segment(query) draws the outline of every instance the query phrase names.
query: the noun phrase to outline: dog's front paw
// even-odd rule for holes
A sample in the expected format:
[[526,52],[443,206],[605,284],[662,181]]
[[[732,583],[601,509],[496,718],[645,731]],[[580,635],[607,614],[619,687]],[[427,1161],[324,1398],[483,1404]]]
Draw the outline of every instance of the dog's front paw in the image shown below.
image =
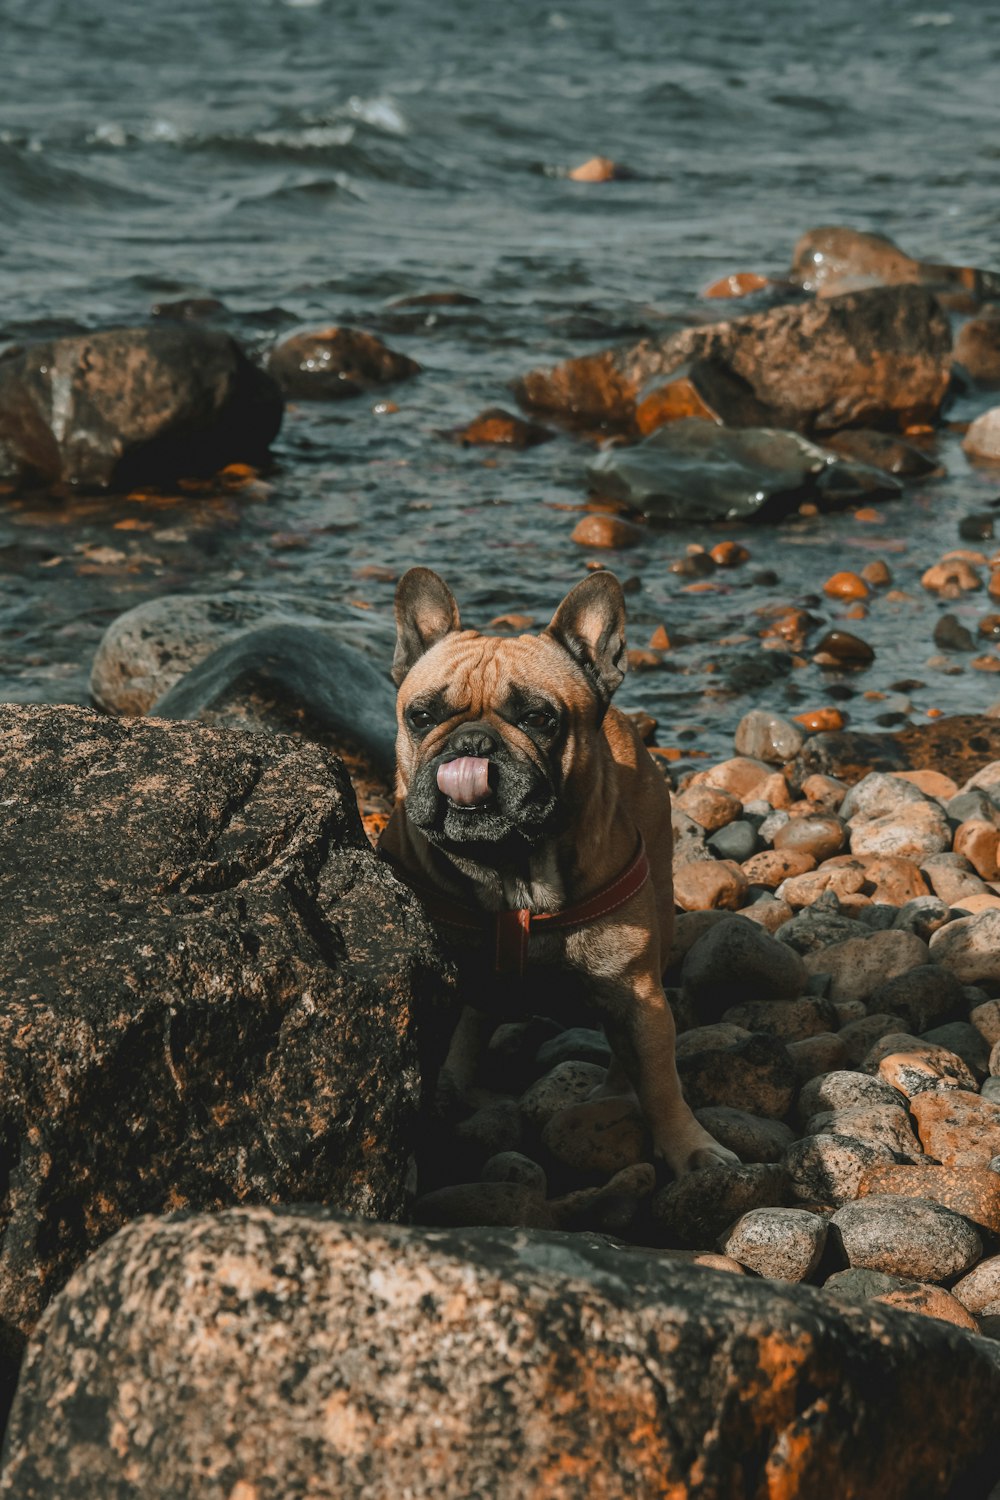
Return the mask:
[[674,1135],[658,1152],[677,1177],[706,1167],[717,1166],[741,1166],[740,1158],[733,1152],[719,1143],[702,1127],[692,1121],[692,1128]]
[[705,1145],[697,1148],[690,1153],[680,1172],[688,1172],[720,1164],[732,1166],[741,1166],[740,1158],[732,1151],[718,1143],[714,1141],[709,1145]]

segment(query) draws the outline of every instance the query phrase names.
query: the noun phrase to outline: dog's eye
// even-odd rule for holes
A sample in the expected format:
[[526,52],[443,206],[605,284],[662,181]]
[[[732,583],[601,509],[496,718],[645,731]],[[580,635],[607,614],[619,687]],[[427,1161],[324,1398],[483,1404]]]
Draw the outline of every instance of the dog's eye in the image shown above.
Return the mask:
[[410,726],[418,730],[426,729],[434,725],[436,721],[433,714],[426,709],[420,708],[414,708],[407,715]]
[[525,714],[520,722],[522,727],[533,730],[550,732],[555,726],[555,718],[553,714],[546,710],[537,709]]

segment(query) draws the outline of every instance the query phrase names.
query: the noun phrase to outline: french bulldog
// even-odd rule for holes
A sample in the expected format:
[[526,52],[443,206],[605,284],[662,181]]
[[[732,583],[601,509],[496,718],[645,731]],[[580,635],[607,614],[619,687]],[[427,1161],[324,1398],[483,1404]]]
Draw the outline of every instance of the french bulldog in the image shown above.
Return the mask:
[[[631,722],[610,703],[626,672],[625,605],[620,583],[609,571],[596,571],[570,591],[543,632],[505,639],[462,628],[454,596],[435,572],[416,566],[401,578],[396,592],[397,804],[380,842],[380,852],[421,896],[446,942],[477,967],[482,982],[466,989],[478,1002],[491,993],[491,971],[568,969],[580,976],[603,1024],[614,1056],[602,1093],[636,1092],[656,1153],[678,1175],[711,1163],[738,1160],[698,1123],[683,1097],[675,1061],[675,1028],[661,978],[673,931],[672,836],[668,788]],[[463,1013],[442,1072],[454,1091],[470,1085],[479,1012],[475,1003]]]

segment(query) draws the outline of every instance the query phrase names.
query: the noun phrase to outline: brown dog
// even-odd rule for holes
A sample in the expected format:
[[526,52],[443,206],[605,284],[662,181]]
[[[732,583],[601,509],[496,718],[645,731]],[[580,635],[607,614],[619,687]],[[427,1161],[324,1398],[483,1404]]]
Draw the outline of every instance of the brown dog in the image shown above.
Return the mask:
[[[677,1174],[720,1160],[737,1160],[699,1125],[683,1098],[675,1064],[674,1024],[660,978],[673,933],[672,840],[668,789],[629,720],[609,704],[626,667],[625,606],[619,582],[609,572],[595,572],[567,595],[542,635],[502,639],[461,628],[458,608],[446,584],[430,570],[414,567],[401,579],[396,593],[397,806],[381,840],[381,852],[424,897],[431,916],[461,953],[479,962],[476,1001],[489,994],[488,972],[554,966],[583,974],[615,1056],[604,1092],[619,1093],[635,1088],[657,1152]],[[470,1084],[470,1011],[462,1018],[444,1070],[453,1089]]]

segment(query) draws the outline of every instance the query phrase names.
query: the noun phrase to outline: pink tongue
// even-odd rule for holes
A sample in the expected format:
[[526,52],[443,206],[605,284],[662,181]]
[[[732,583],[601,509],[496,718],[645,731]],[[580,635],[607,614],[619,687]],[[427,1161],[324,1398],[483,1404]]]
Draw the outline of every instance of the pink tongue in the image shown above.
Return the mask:
[[456,804],[472,806],[482,801],[489,795],[489,783],[488,778],[489,760],[477,757],[463,757],[442,764],[437,770],[437,783],[439,790]]

